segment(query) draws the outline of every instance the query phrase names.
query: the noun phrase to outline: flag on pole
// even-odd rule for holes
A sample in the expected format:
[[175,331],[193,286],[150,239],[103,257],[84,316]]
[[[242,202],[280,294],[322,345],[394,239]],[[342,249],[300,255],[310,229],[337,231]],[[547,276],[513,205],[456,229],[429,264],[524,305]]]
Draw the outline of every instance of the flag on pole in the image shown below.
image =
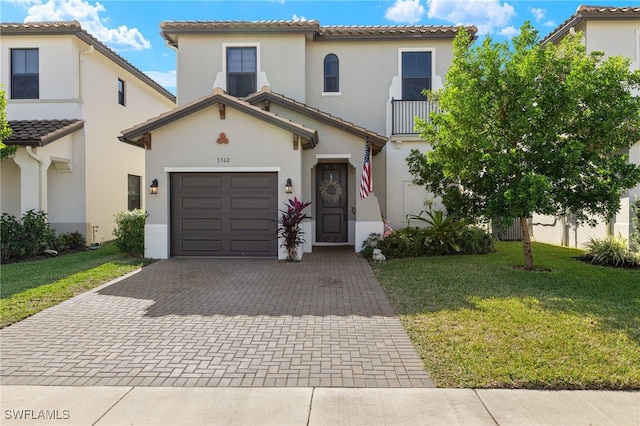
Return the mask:
[[362,174],[360,185],[360,198],[363,199],[367,197],[373,190],[372,173],[370,153],[370,144],[367,138],[366,144]]

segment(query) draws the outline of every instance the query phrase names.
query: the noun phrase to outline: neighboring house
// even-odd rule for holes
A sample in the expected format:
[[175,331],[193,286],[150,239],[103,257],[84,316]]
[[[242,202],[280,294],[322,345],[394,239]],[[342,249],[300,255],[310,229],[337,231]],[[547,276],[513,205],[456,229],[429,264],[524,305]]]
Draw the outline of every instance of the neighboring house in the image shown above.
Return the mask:
[[[603,52],[606,56],[623,56],[631,59],[631,68],[635,70],[640,69],[640,7],[621,7],[579,6],[577,12],[542,40],[542,44],[557,42],[571,32],[582,32],[586,49],[590,52],[595,51]],[[621,196],[621,209],[610,223],[601,222],[594,228],[587,225],[577,225],[571,214],[558,218],[536,215],[532,218],[532,236],[537,241],[576,247],[581,247],[591,238],[601,238],[609,234],[621,235],[628,240],[633,231],[630,222],[633,212],[630,204],[640,195],[640,185]],[[640,165],[640,141],[629,150],[629,161]]]
[[[459,27],[439,26],[376,27],[342,26],[321,27],[317,21],[213,21],[205,22],[163,22],[160,29],[169,46],[176,48],[178,108],[122,131],[121,141],[146,148],[146,185],[157,184],[157,195],[148,196],[145,255],[156,258],[197,255],[287,257],[277,238],[277,218],[290,197],[313,202],[308,211],[312,218],[303,224],[306,242],[303,250],[309,253],[314,245],[353,245],[358,252],[370,232],[383,233],[383,218],[394,227],[406,226],[406,214],[417,214],[425,208],[426,190],[412,185],[405,159],[413,147],[425,150],[428,146],[414,132],[414,116],[427,117],[430,105],[421,94],[422,89],[442,89],[444,76],[453,59],[452,41]],[[366,146],[370,147],[373,190],[366,198],[359,197]],[[465,28],[474,36],[476,27]]]
[[2,161],[0,175],[0,211],[19,217],[28,210],[47,211],[50,223],[57,233],[78,231],[86,236],[88,244],[113,239],[115,213],[135,208],[145,208],[144,152],[117,140],[121,130],[148,117],[175,108],[175,97],[132,65],[81,28],[77,22],[0,23],[0,78],[7,95],[7,117],[13,133],[5,143],[20,146],[16,156]]

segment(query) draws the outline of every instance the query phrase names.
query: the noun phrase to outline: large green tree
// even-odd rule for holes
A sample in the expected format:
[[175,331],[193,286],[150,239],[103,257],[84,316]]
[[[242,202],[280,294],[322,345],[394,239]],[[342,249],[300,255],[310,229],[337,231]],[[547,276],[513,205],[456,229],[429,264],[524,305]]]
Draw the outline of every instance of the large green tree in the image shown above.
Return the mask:
[[534,268],[527,221],[534,213],[561,216],[571,212],[580,222],[594,224],[598,217],[609,221],[620,208],[620,195],[640,182],[640,166],[628,163],[628,149],[640,139],[640,98],[632,96],[632,90],[640,90],[640,71],[630,72],[630,60],[620,57],[604,58],[602,53],[587,53],[581,41],[581,34],[569,35],[558,44],[540,44],[538,32],[527,22],[511,42],[495,43],[488,37],[478,46],[474,46],[468,33],[462,30],[455,39],[453,63],[447,74],[444,90],[429,95],[439,100],[442,113],[432,114],[430,122],[418,120],[417,127],[422,137],[433,146],[433,150],[424,155],[414,150],[407,160],[416,182],[422,184],[467,215],[488,220],[498,218],[520,218],[526,269]]
[[4,139],[5,140],[10,136],[12,132],[8,125],[5,108],[6,108],[6,94],[2,86],[0,86],[0,160],[4,159],[16,152],[18,146],[8,146],[3,143]]

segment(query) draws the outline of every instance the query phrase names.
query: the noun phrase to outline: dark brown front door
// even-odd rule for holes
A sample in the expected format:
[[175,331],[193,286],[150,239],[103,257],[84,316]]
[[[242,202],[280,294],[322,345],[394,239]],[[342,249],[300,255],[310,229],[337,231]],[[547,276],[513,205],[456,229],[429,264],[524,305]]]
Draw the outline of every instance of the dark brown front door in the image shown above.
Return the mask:
[[319,163],[316,167],[316,213],[317,217],[316,226],[316,242],[347,242],[348,213],[347,208],[348,195],[347,190],[348,186],[347,181],[347,163]]
[[277,256],[277,220],[278,214],[277,173],[172,173],[171,181],[171,256]]

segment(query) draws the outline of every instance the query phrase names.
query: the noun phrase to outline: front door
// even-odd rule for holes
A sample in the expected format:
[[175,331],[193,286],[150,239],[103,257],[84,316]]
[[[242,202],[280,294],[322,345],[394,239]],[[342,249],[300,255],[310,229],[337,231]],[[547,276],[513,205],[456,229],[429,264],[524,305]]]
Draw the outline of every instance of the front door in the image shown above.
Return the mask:
[[347,190],[348,186],[347,181],[347,163],[319,163],[316,167],[316,242],[347,242],[348,215],[347,206],[348,197]]

